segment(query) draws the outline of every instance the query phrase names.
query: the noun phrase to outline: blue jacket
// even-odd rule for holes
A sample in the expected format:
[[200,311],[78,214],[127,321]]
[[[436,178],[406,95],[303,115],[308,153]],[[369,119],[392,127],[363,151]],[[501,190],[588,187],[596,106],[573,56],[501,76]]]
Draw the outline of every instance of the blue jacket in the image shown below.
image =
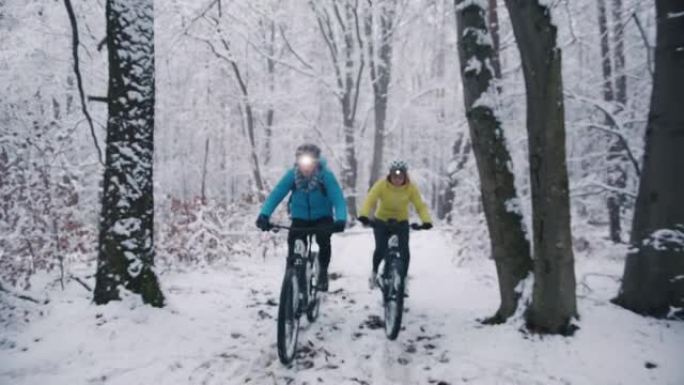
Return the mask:
[[325,193],[319,187],[308,192],[295,188],[295,168],[289,169],[276,185],[271,193],[264,202],[260,214],[270,217],[282,200],[292,191],[292,195],[289,204],[290,214],[293,219],[314,220],[326,217],[333,217],[333,208],[335,221],[347,221],[347,212],[345,198],[338,182],[331,170],[327,166],[325,160],[321,159],[320,164],[321,170],[319,170]]

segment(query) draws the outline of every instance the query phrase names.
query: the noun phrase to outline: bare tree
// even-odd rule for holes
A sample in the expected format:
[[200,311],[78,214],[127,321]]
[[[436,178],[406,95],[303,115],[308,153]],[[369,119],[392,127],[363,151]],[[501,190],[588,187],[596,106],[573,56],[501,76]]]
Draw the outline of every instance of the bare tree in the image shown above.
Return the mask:
[[684,206],[681,201],[684,196],[684,150],[684,110],[681,105],[684,95],[684,50],[684,16],[674,16],[682,11],[681,2],[676,0],[656,0],[657,30],[654,83],[645,141],[646,146],[631,236],[632,250],[627,257],[621,288],[616,303],[637,313],[660,317],[673,316],[684,318]]
[[374,120],[375,126],[373,152],[370,171],[369,186],[373,185],[380,177],[383,163],[383,157],[385,138],[385,125],[387,113],[389,87],[391,79],[392,39],[395,25],[397,0],[383,0],[377,1],[367,0],[369,5],[364,19],[364,28],[368,50],[370,80],[372,85],[374,98]]
[[488,29],[487,12],[479,3],[460,0],[456,2],[456,14],[459,56],[461,65],[465,108],[469,124],[473,150],[478,168],[483,206],[489,232],[492,255],[496,263],[500,291],[501,303],[495,315],[486,320],[487,323],[502,323],[516,311],[520,294],[516,288],[532,269],[532,260],[530,254],[530,246],[525,234],[522,214],[514,184],[514,177],[510,167],[511,157],[507,148],[501,123],[495,113],[495,105],[498,94],[493,66],[495,52]]
[[355,133],[356,118],[363,71],[365,64],[363,50],[364,50],[359,17],[359,0],[329,0],[325,1],[313,1],[309,3],[315,14],[319,30],[329,51],[338,90],[336,94],[341,107],[344,136],[345,152],[345,164],[342,173],[342,184],[347,190],[347,204],[350,215],[355,217],[357,210],[356,205],[358,162],[356,156]]
[[[624,110],[626,103],[626,83],[624,45],[624,24],[622,20],[622,0],[612,0],[612,8],[613,26],[612,33],[612,53],[611,49],[611,33],[608,22],[608,14],[606,0],[597,0],[598,12],[598,23],[599,27],[603,81],[602,87],[604,100],[610,105],[616,105],[615,111],[610,111],[611,114],[618,113]],[[621,211],[626,202],[624,194],[618,192],[625,189],[627,182],[626,162],[628,158],[626,154],[627,149],[623,142],[611,134],[609,140],[609,152],[607,158],[608,165],[607,184],[614,191],[608,192],[607,206],[609,218],[609,232],[611,240],[617,243],[621,242],[622,227],[621,222]],[[617,129],[612,123],[611,118],[606,113],[605,122],[606,126]]]
[[154,202],[153,195],[154,109],[155,104],[154,37],[153,0],[108,0],[106,4],[106,22],[109,65],[108,116],[107,129],[105,173],[100,224],[99,249],[94,300],[98,305],[120,299],[119,286],[141,295],[144,302],[159,307],[164,306],[164,297],[161,291],[153,268],[155,251],[153,233]]
[[527,123],[533,219],[534,286],[532,303],[527,312],[527,321],[529,329],[544,333],[572,333],[571,319],[577,315],[576,298],[576,285],[570,225],[570,214],[566,160],[563,91],[561,68],[561,50],[557,45],[557,29],[552,22],[549,8],[538,1],[518,0],[505,0],[511,18],[513,30],[521,56],[527,96]]

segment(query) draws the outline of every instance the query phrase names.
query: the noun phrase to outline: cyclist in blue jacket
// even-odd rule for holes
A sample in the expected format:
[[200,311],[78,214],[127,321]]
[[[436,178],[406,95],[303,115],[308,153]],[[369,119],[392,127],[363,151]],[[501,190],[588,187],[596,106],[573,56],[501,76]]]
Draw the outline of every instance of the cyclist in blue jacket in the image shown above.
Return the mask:
[[288,205],[293,228],[320,229],[313,231],[290,231],[288,238],[288,262],[292,256],[295,239],[304,239],[308,233],[313,233],[318,244],[321,267],[319,281],[319,291],[328,291],[328,277],[327,273],[331,255],[331,246],[330,239],[333,232],[344,232],[347,219],[347,212],[345,198],[337,180],[325,161],[321,156],[320,148],[312,144],[303,144],[296,149],[296,165],[287,171],[264,202],[255,225],[263,231],[271,230],[273,226],[270,222],[270,217],[280,203],[287,195],[291,193]]

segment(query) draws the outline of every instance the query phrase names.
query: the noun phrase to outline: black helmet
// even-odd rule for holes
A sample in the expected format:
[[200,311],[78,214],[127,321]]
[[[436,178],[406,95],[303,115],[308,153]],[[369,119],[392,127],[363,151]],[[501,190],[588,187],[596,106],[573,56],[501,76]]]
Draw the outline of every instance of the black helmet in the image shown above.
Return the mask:
[[310,144],[306,143],[308,144],[303,144],[297,147],[295,155],[296,158],[298,158],[302,155],[307,154],[311,156],[315,159],[319,159],[321,154],[321,149],[317,146],[313,144]]
[[401,173],[406,174],[408,170],[408,165],[405,161],[401,160],[394,160],[390,165],[390,173]]

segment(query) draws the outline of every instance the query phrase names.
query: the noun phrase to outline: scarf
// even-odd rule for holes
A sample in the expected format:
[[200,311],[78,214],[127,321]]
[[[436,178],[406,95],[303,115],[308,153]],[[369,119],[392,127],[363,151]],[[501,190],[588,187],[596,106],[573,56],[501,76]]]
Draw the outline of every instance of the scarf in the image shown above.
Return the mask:
[[295,166],[295,190],[301,190],[308,193],[316,189],[319,189],[323,183],[321,173],[321,167],[322,166],[318,165],[310,176],[303,175],[299,168]]

